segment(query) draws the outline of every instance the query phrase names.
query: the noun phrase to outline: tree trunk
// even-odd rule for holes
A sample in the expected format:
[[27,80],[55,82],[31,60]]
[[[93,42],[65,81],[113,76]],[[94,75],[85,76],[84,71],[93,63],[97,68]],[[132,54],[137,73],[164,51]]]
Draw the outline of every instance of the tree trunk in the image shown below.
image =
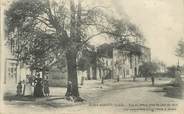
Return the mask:
[[87,70],[87,79],[90,80],[91,80],[90,75],[90,66]]
[[126,73],[125,69],[123,69],[124,79],[126,77]]
[[99,68],[99,76],[101,80],[102,77],[101,68]]
[[93,80],[97,80],[96,71],[96,66],[93,66],[92,69],[93,74],[92,72],[93,75]]
[[117,78],[117,82],[121,81],[120,80],[120,76],[118,74]]
[[101,84],[104,84],[104,77],[102,75],[101,80]]
[[76,59],[76,53],[73,51],[68,51],[66,54],[67,63],[68,77],[68,82],[71,82],[71,88],[68,84],[67,89],[67,91],[65,95],[66,96],[68,97],[71,96],[79,97],[78,84],[77,74]]
[[[16,73],[15,71],[15,83],[17,83],[18,71],[18,61],[15,68]],[[20,74],[18,75],[21,75],[21,71]]]

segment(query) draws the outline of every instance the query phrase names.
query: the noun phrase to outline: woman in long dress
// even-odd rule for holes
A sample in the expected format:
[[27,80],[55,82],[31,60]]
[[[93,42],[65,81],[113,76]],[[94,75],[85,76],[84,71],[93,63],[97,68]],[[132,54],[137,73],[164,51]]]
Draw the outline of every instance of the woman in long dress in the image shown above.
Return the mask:
[[42,78],[41,79],[39,73],[37,77],[34,81],[35,82],[34,93],[34,97],[43,97],[44,96],[43,91]]

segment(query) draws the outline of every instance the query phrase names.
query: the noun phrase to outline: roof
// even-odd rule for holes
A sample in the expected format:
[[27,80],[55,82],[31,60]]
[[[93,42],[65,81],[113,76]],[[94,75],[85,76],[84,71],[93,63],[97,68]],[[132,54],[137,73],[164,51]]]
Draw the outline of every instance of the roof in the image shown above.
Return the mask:
[[102,56],[103,57],[110,57],[110,59],[113,55],[113,48],[118,49],[123,51],[127,51],[132,54],[140,55],[144,53],[148,54],[149,53],[150,55],[151,51],[150,53],[150,48],[147,47],[133,42],[114,42],[116,43],[111,43],[109,44],[105,43],[101,45],[98,47],[97,46],[97,50],[98,54]]

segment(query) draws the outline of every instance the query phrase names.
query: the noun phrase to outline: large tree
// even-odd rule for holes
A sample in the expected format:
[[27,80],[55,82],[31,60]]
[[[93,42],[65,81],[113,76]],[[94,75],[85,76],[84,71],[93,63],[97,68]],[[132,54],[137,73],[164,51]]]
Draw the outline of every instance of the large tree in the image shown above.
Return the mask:
[[[61,55],[65,55],[67,61],[68,77],[68,81],[72,82],[72,90],[67,89],[66,96],[73,95],[71,96],[79,97],[78,85],[77,78],[77,66],[76,61],[77,55],[80,49],[92,38],[102,33],[101,30],[99,33],[96,28],[100,19],[96,16],[101,14],[95,9],[88,9],[83,12],[80,2],[76,5],[73,0],[71,0],[68,6],[66,2],[62,1],[58,3],[54,1],[45,0],[17,0],[11,4],[10,8],[7,10],[6,15],[7,18],[6,21],[8,37],[12,47],[12,41],[16,42],[18,48],[15,48],[15,54],[19,62],[27,63],[33,68],[37,69],[38,67],[42,68],[47,65],[52,63],[54,60],[58,61],[58,59]],[[89,33],[90,29],[94,29],[95,34]],[[99,26],[98,29],[102,27]]]
[[[68,75],[68,81],[72,82],[72,89],[67,88],[66,96],[72,96],[79,97],[78,85],[77,78],[77,64],[76,59],[80,51],[88,42],[92,38],[98,35],[103,34],[107,34],[112,37],[123,38],[121,32],[121,31],[125,32],[125,30],[120,28],[125,26],[116,27],[118,24],[111,23],[115,21],[119,23],[122,21],[119,21],[110,19],[108,20],[106,15],[104,15],[98,7],[93,8],[89,9],[83,9],[80,1],[76,4],[74,0],[70,0],[69,3],[67,1],[63,1],[37,0],[15,0],[10,6],[6,13],[6,20],[7,30],[10,46],[12,46],[12,41],[16,42],[18,48],[14,49],[19,62],[27,64],[38,70],[38,66],[42,70],[47,66],[61,60],[61,57],[66,57],[66,63]],[[129,26],[129,32],[133,35],[141,36],[133,26]]]

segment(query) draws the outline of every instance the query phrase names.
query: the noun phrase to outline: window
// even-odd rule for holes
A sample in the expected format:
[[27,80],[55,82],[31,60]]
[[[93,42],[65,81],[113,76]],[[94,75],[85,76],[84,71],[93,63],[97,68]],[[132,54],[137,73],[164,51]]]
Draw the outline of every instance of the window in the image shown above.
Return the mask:
[[10,65],[7,70],[8,77],[9,79],[13,79],[14,80],[15,78],[15,81],[17,77],[16,76],[16,65],[17,64],[13,63],[8,64]]

